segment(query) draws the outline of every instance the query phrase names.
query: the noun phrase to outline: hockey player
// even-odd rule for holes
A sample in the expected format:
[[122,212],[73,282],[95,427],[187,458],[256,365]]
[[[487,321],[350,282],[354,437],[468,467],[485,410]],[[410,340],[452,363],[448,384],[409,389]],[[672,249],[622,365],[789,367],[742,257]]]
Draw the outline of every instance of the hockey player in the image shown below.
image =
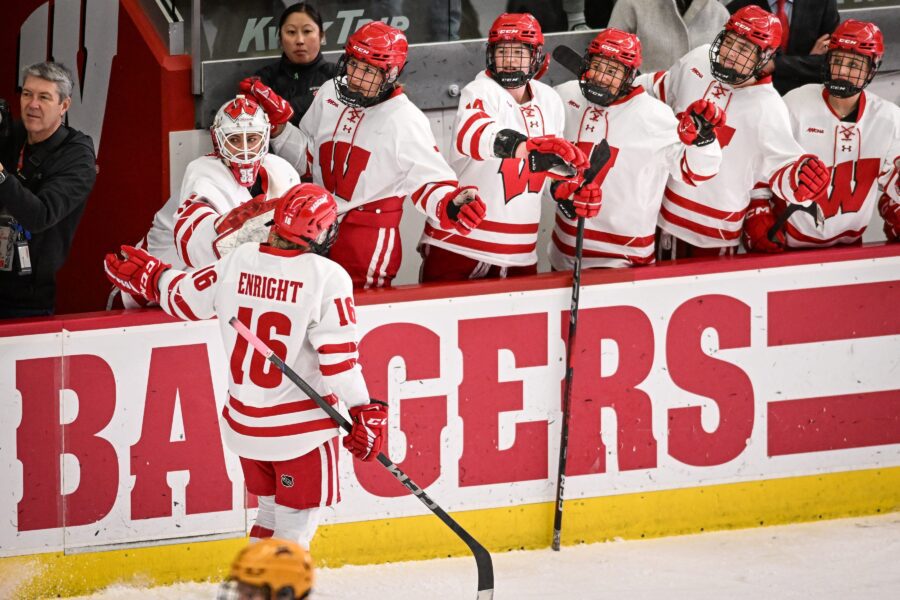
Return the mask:
[[298,544],[288,540],[269,538],[251,544],[243,548],[232,563],[228,579],[219,586],[216,600],[302,600],[310,597],[314,580],[314,570],[312,560],[308,552]]
[[[744,228],[745,243],[749,249],[767,252],[779,252],[785,246],[792,248],[822,247],[860,242],[878,204],[885,219],[885,232],[890,239],[900,228],[896,164],[900,157],[900,108],[865,89],[876,73],[884,53],[883,33],[873,24],[850,19],[841,24],[830,37],[823,84],[810,84],[794,90],[784,97],[794,135],[804,150],[819,157],[831,170],[831,181],[827,192],[818,202],[825,218],[823,227],[818,227],[810,214],[800,211],[792,214],[774,242],[768,240],[767,233],[785,207],[783,200],[774,196],[774,215],[767,199],[753,200]],[[879,203],[879,185],[885,190]]]
[[288,123],[292,112],[290,105],[253,77],[240,83],[242,89],[254,95],[266,110],[273,125],[273,150],[336,196],[340,218],[340,234],[329,256],[348,270],[356,287],[389,287],[401,263],[400,221],[405,198],[409,196],[420,211],[464,237],[478,226],[485,214],[484,205],[473,188],[461,188],[454,173],[441,156],[425,115],[411,103],[396,81],[406,62],[408,45],[401,31],[377,21],[366,24],[348,38],[344,54],[339,61],[337,77],[322,85],[298,128]]
[[[656,223],[668,175],[690,187],[701,184],[716,175],[721,161],[721,150],[715,136],[715,128],[725,125],[724,110],[706,100],[695,100],[677,119],[667,106],[632,83],[642,60],[641,43],[636,35],[610,28],[599,32],[586,49],[580,78],[555,87],[564,103],[566,118],[566,138],[575,142],[589,156],[597,142],[607,139],[612,157],[594,181],[602,188],[603,207],[596,216],[576,195],[570,201],[571,191],[577,184],[563,181],[551,183],[550,189],[555,199],[564,203],[574,200],[576,215],[586,217],[582,259],[584,267],[620,267],[653,263]],[[570,270],[574,262],[577,226],[572,214],[567,215],[560,207],[548,251],[551,264],[555,270]]]
[[221,415],[224,442],[239,456],[248,492],[259,496],[259,513],[250,538],[276,537],[293,540],[308,548],[318,523],[320,508],[339,501],[336,443],[337,425],[282,373],[268,365],[227,323],[234,316],[265,339],[286,363],[333,404],[340,400],[348,407],[354,427],[342,444],[360,460],[373,460],[382,446],[387,414],[382,402],[370,401],[357,359],[357,334],[350,276],[338,265],[324,257],[336,233],[336,207],[332,195],[314,184],[301,184],[290,189],[277,204],[267,244],[245,243],[213,264],[188,274],[139,249],[123,246],[124,259],[109,253],[104,264],[108,277],[119,288],[158,303],[168,314],[188,321],[217,317],[230,361],[228,397]]
[[660,258],[733,254],[737,249],[750,196],[763,195],[758,188],[768,186],[789,202],[802,202],[814,198],[825,189],[828,177],[827,169],[818,158],[804,153],[791,134],[786,107],[771,83],[771,76],[759,76],[762,66],[778,48],[781,37],[781,24],[775,16],[754,5],[735,11],[712,44],[699,47],[686,55],[668,71],[644,75],[637,79],[656,97],[664,101],[678,114],[698,99],[707,100],[727,112],[727,124],[715,132],[723,155],[718,175],[701,186],[692,186],[679,178],[669,177],[658,222],[662,232],[657,250]]
[[[194,268],[211,263],[221,256],[216,240],[232,230],[236,215],[250,211],[267,200],[275,199],[301,181],[295,169],[284,160],[268,152],[270,126],[264,110],[251,98],[239,95],[219,108],[210,130],[214,153],[196,159],[189,164],[184,175],[181,188],[154,217],[153,224],[140,247],[178,268]],[[230,219],[220,217],[242,206],[242,210],[233,212]],[[268,203],[268,211],[274,210],[273,203]],[[252,200],[254,204],[243,206]]]
[[[534,78],[546,64],[541,27],[531,14],[501,14],[490,28],[486,52],[487,68],[463,89],[453,131],[450,163],[459,176],[460,184],[477,186],[487,205],[487,220],[467,237],[431,217],[427,222],[421,240],[423,258],[421,281],[458,280],[533,274],[537,272],[536,248],[540,218],[542,190],[548,177],[570,179],[588,164],[584,154],[575,146],[563,138],[565,117],[561,100],[553,89]],[[597,186],[590,186],[579,195],[579,202],[598,197]]]

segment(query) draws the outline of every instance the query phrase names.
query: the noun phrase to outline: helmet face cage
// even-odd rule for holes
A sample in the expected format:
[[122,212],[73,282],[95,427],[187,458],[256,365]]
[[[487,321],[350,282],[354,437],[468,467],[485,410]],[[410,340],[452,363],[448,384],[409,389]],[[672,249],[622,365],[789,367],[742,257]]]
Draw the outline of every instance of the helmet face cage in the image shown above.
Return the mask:
[[[345,52],[338,61],[337,68],[337,76],[335,80],[338,99],[347,106],[358,108],[371,106],[381,102],[389,96],[394,90],[397,73],[386,73],[381,69]],[[391,71],[398,71],[395,66]],[[353,74],[349,72],[352,66]]]
[[[486,62],[486,68],[491,77],[503,88],[510,89],[522,87],[536,75],[544,62],[544,51],[542,45],[534,45],[516,41],[503,40],[487,43]],[[498,50],[505,55],[506,60],[521,65],[520,69],[527,70],[500,71],[498,67],[496,57]],[[526,50],[530,56],[526,56]]]
[[[832,49],[827,52],[825,64],[824,83],[830,95],[840,98],[848,98],[860,93],[873,79],[880,64],[868,56],[840,49]],[[839,70],[838,76],[835,76],[835,70]]]
[[211,128],[214,150],[216,154],[230,169],[237,182],[244,187],[250,187],[255,181],[263,159],[268,152],[270,129],[268,119],[263,109],[254,102],[239,95],[235,100],[227,102],[218,112]]
[[[636,69],[625,65],[614,58],[600,54],[594,54],[586,53],[583,58],[581,71],[579,77],[579,84],[583,95],[588,101],[601,106],[608,106],[631,90],[636,73]],[[607,75],[607,83],[596,80],[601,78],[603,73]],[[589,72],[593,71],[594,75],[589,76]]]
[[772,48],[764,51],[752,41],[730,30],[723,30],[718,35],[710,47],[709,56],[712,75],[718,81],[731,85],[741,84],[757,76],[765,63],[773,56],[776,49]]

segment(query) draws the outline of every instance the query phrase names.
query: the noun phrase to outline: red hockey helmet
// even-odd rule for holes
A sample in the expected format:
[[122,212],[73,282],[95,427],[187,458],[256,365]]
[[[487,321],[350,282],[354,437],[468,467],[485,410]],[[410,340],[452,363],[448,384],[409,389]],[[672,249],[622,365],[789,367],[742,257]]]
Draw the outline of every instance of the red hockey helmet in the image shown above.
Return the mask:
[[[516,88],[524,85],[537,74],[544,64],[545,60],[544,47],[544,39],[539,22],[529,13],[502,13],[493,23],[489,31],[486,56],[486,65],[489,75],[504,88]],[[530,48],[531,54],[528,71],[499,71],[495,60],[495,48],[504,42],[520,43]]]
[[214,152],[230,170],[240,186],[251,187],[256,180],[261,164],[269,149],[270,124],[267,115],[254,99],[239,95],[221,106],[217,112],[210,129]]
[[309,183],[301,183],[290,188],[282,197],[276,207],[271,232],[286,240],[307,248],[318,254],[326,254],[336,238],[337,228],[337,205],[332,195],[322,187]]
[[[589,45],[583,59],[579,81],[583,96],[593,103],[606,106],[630,91],[636,73],[642,62],[642,53],[640,39],[634,34],[612,28],[608,28],[598,33]],[[598,58],[613,61],[622,65],[625,70],[621,77],[615,77],[610,81],[600,81],[608,77],[591,75],[592,65]]]
[[[884,54],[884,43],[882,31],[873,23],[849,19],[838,26],[830,37],[824,76],[825,85],[831,95],[838,97],[849,97],[859,93],[871,82],[881,64]],[[849,53],[859,55],[866,58],[868,63],[868,72],[853,64],[848,64],[842,67],[832,67],[832,63],[842,54]],[[836,71],[839,77],[834,77]]]
[[[338,95],[342,102],[350,106],[370,106],[383,100],[393,91],[396,80],[407,62],[408,44],[406,37],[400,30],[379,21],[371,21],[349,36],[345,45],[345,51],[338,63],[338,75],[336,79]],[[370,78],[364,76],[348,85],[348,62],[351,58],[381,70],[382,82],[376,82],[374,75]]]
[[[780,21],[771,13],[756,5],[750,5],[737,10],[729,19],[724,28],[716,38],[710,48],[711,72],[716,79],[727,84],[740,84],[757,75],[763,66],[774,54],[781,42],[782,28]],[[744,44],[740,44],[734,37],[742,38],[757,48],[751,52]]]

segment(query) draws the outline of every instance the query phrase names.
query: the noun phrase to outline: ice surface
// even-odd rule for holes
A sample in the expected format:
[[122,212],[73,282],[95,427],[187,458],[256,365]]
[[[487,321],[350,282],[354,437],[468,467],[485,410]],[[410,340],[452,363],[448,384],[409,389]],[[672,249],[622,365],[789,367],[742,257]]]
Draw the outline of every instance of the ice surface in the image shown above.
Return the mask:
[[[646,540],[564,547],[560,553],[544,550],[494,554],[496,599],[723,600],[779,600],[784,599],[883,600],[900,598],[900,512],[880,516]],[[408,600],[474,599],[476,595],[475,566],[471,556],[437,560],[318,570],[313,599]],[[93,600],[195,600],[215,598],[216,584],[191,583],[159,588],[131,588],[116,586],[86,598]]]

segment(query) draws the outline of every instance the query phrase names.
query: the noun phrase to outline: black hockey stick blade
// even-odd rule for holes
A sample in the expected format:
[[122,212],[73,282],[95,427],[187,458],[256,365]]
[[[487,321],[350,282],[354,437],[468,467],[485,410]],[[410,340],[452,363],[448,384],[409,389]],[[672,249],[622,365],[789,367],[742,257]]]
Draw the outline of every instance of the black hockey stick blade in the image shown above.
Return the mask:
[[[492,560],[489,552],[437,504],[396,465],[383,453],[379,453],[376,458],[394,477],[416,497],[466,544],[475,558],[478,578],[478,592],[475,600],[489,600],[493,599],[494,578]],[[349,433],[352,428],[351,423],[334,407],[327,402],[303,379],[242,323],[236,317],[232,317],[228,323],[262,355],[273,364],[292,382],[311,398],[340,428]]]
[[562,45],[555,47],[552,53],[553,59],[573,74],[579,77],[581,73],[583,57],[568,46]]
[[792,203],[788,205],[768,231],[767,236],[770,242],[776,243],[777,235],[785,226],[790,217],[798,211],[807,213],[813,218],[816,228],[821,229],[824,224],[824,214],[819,204],[814,201],[808,204]]

